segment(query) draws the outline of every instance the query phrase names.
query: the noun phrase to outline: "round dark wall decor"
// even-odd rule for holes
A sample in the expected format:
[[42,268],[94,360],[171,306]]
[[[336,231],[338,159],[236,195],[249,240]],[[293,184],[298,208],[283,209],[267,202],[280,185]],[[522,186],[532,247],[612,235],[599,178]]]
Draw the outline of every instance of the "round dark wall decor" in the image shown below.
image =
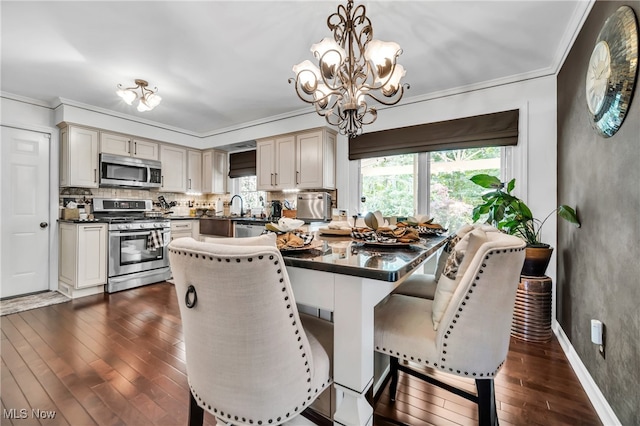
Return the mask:
[[585,79],[585,88],[587,107],[591,124],[598,134],[606,138],[614,135],[621,126],[629,108],[632,98],[637,75],[638,57],[638,28],[634,10],[627,6],[622,6],[607,19],[599,34],[590,58]]

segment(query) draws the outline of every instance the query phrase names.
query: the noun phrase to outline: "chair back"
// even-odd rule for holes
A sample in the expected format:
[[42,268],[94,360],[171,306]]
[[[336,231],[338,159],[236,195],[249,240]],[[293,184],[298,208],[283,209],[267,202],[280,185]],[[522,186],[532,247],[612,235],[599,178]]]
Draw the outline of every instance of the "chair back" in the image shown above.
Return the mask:
[[493,377],[506,358],[510,339],[510,331],[517,288],[525,255],[525,244],[522,239],[499,232],[486,232],[487,241],[481,245],[471,261],[445,310],[437,331],[436,344],[439,353],[437,368],[448,372],[473,378]]
[[301,324],[286,269],[280,253],[275,246],[233,246],[198,242],[190,238],[180,238],[169,244],[169,257],[182,319],[188,379],[193,395],[198,403],[219,418],[235,423],[250,424],[284,422],[286,417],[298,415],[311,401],[307,401],[314,369],[314,362],[307,337]]

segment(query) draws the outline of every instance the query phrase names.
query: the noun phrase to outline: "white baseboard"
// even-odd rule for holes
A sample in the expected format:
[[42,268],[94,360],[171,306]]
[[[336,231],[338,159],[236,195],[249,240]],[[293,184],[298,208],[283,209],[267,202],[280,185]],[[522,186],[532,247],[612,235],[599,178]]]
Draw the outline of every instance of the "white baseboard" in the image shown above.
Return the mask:
[[622,426],[620,422],[606,399],[593,379],[558,322],[554,319],[552,324],[552,328],[569,362],[577,376],[587,395],[594,407],[600,419],[604,425],[613,426]]

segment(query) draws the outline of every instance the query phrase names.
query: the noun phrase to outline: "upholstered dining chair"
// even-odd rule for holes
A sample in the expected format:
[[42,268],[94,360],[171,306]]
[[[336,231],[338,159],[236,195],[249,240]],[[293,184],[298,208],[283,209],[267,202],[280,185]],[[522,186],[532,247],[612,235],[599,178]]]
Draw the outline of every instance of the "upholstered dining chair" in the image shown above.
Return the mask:
[[[467,249],[462,259],[454,252],[449,256],[458,259],[457,265],[447,264],[439,281],[433,300],[393,293],[375,309],[375,350],[390,356],[391,398],[395,402],[399,370],[444,388],[477,403],[479,407],[479,425],[496,425],[497,421],[493,380],[505,360],[508,351],[513,310],[520,272],[523,264],[525,243],[519,238],[498,232],[486,232],[476,229],[470,233]],[[422,368],[423,372],[416,371],[404,362],[414,363],[420,367],[425,367],[448,374],[475,379],[476,394],[456,388],[427,374],[430,370]]]
[[[332,383],[330,357],[322,342],[333,340],[331,323],[298,312],[283,259],[271,235],[230,240],[220,240],[223,244],[199,242],[191,238],[176,239],[169,244],[169,256],[183,327],[186,357],[186,366],[190,391],[189,425],[203,425],[204,409],[224,424],[243,425],[277,425],[290,421],[313,403],[320,394]],[[300,424],[298,417],[295,424]]]

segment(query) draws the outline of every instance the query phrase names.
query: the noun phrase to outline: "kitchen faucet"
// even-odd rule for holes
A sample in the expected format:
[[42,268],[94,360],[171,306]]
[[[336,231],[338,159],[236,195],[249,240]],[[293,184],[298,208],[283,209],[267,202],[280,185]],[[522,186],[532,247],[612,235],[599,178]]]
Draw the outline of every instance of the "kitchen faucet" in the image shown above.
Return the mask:
[[229,203],[231,206],[233,203],[233,201],[237,196],[240,200],[240,217],[244,217],[243,204],[243,200],[241,196],[237,194],[233,196],[232,196]]

